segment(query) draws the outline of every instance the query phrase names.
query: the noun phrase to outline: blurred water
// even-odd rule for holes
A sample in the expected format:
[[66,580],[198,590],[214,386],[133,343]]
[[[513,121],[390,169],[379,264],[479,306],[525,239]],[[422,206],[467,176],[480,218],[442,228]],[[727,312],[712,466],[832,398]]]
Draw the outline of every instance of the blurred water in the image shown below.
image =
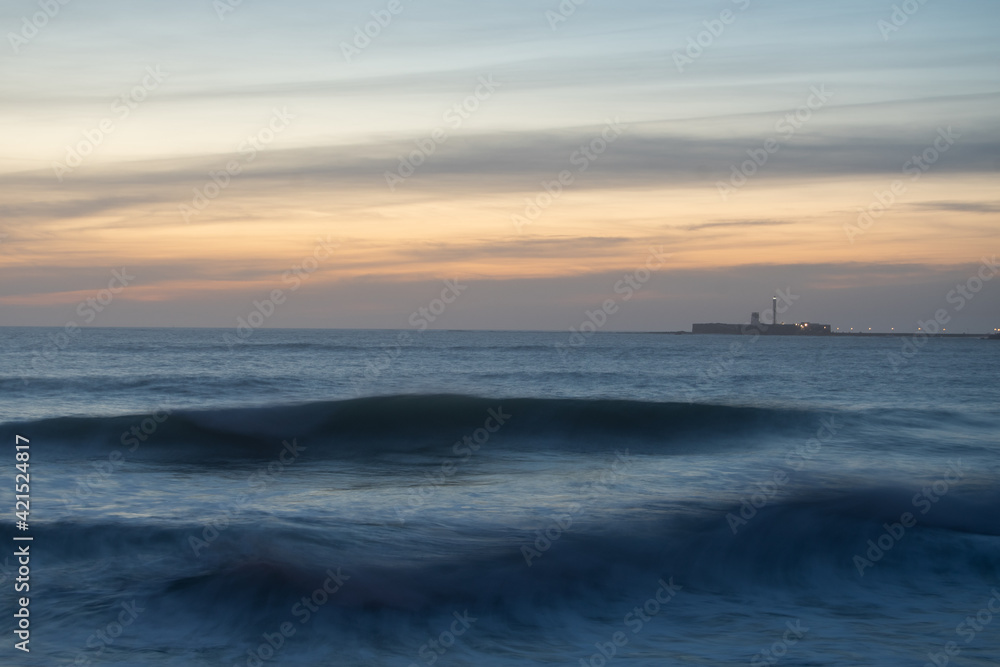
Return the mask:
[[[408,665],[633,664],[922,664],[956,640],[963,665],[993,664],[1000,647],[994,627],[959,625],[987,605],[1000,580],[997,344],[987,340],[932,340],[898,369],[888,359],[901,340],[599,334],[570,349],[566,333],[259,330],[245,343],[227,344],[222,330],[84,330],[55,346],[49,329],[0,329],[0,437],[12,447],[15,433],[32,438],[32,653],[47,664]],[[9,560],[0,576],[13,582]]]

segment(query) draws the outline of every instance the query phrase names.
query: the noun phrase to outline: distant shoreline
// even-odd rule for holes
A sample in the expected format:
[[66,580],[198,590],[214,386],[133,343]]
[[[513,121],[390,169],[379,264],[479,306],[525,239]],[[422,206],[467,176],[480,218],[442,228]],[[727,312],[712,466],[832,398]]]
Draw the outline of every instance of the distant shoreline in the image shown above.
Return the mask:
[[[827,334],[769,334],[757,331],[761,336],[772,337],[811,338],[844,337],[902,337],[925,336],[932,338],[990,338],[998,334],[991,333],[960,333],[952,334],[944,333],[932,334],[920,332],[907,333],[895,332],[831,332]],[[231,327],[153,326],[87,326],[86,330],[154,331],[163,330],[186,331],[215,331],[224,332],[231,331]],[[411,331],[404,328],[353,328],[331,327],[275,327],[263,327],[260,331],[277,332],[302,331],[315,332],[319,331],[342,332],[392,332]],[[619,331],[597,331],[592,335],[689,335],[710,336],[731,335],[735,336],[754,335],[755,331],[749,330],[744,334],[738,333],[695,333],[689,330],[673,331],[643,331],[639,330]],[[565,329],[440,329],[429,328],[427,332],[442,333],[540,333],[565,334]],[[53,325],[0,325],[0,332],[6,329],[15,330],[33,329],[42,330],[63,330],[64,327]]]
[[723,336],[747,336],[756,334],[767,337],[805,338],[856,337],[904,338],[908,337],[925,336],[931,338],[965,338],[990,339],[995,334],[985,333],[937,333],[933,334],[921,332],[904,333],[898,332],[831,332],[827,334],[796,335],[792,334],[769,334],[753,330],[745,333],[696,333],[689,331],[679,331],[647,332],[652,334],[665,335]]

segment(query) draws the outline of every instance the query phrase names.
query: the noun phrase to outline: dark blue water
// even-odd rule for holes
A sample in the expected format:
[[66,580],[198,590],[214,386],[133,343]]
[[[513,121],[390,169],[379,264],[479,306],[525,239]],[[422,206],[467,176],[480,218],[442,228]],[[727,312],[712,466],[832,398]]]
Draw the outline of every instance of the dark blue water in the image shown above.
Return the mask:
[[[61,339],[47,329],[0,329],[0,437],[9,456],[4,537],[31,535],[31,656],[13,650],[16,560],[8,555],[1,572],[8,640],[0,664],[275,665],[845,665],[995,665],[1000,652],[1000,395],[1000,343],[977,340],[930,340],[899,366],[900,339],[795,338],[598,334],[569,350],[565,333],[328,331],[256,331],[248,342],[230,346],[220,330],[86,330]],[[29,532],[13,528],[14,439],[17,433],[30,439],[31,507]]]

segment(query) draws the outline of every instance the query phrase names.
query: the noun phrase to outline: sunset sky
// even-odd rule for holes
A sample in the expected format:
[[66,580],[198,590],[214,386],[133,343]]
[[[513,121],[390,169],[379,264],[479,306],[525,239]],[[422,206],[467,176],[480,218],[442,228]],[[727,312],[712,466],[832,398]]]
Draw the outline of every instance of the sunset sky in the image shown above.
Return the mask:
[[[748,0],[651,2],[372,0],[345,2],[198,0],[151,1],[51,0],[50,18],[36,1],[11,0],[0,5],[0,125],[0,325],[179,326],[232,327],[278,288],[285,297],[265,326],[292,327],[410,328],[410,315],[440,295],[447,279],[468,286],[432,326],[453,329],[567,329],[615,293],[615,283],[647,262],[653,247],[670,256],[607,324],[607,330],[679,330],[701,321],[744,322],[780,288],[798,296],[787,320],[828,322],[842,329],[911,330],[942,307],[954,317],[949,331],[988,331],[1000,325],[1000,273],[958,309],[946,296],[997,254],[1000,225],[1000,4],[989,0],[839,1]],[[79,304],[99,294],[122,268],[135,277],[90,323],[80,320]]]

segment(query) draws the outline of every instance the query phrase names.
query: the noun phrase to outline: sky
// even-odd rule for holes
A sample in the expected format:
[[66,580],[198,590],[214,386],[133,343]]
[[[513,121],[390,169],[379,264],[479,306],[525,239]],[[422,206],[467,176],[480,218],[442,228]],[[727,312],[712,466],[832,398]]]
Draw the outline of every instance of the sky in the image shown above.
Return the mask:
[[241,320],[268,327],[503,329],[568,330],[613,300],[603,331],[689,330],[692,322],[745,322],[779,291],[790,296],[782,320],[830,323],[841,330],[912,331],[943,310],[951,332],[986,332],[1000,326],[1000,267],[995,266],[1000,224],[1000,42],[996,38],[1000,4],[989,0],[940,0],[805,2],[800,0],[636,1],[556,0],[361,0],[350,2],[235,0],[6,0],[0,11],[0,326],[238,326]]

